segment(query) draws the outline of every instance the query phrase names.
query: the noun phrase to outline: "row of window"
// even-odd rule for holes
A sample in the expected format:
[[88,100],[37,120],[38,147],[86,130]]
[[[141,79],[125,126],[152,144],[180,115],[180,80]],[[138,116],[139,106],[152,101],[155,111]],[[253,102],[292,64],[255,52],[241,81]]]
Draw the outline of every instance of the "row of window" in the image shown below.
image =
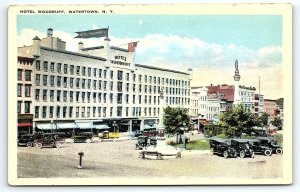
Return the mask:
[[[67,107],[67,106],[63,107],[59,106],[35,106],[34,110],[35,118],[74,118],[74,114],[75,114],[75,118],[80,118],[101,117],[107,117],[108,114],[110,115],[108,117],[113,117],[113,113],[114,109],[113,107],[75,107],[71,106]],[[144,107],[146,108],[136,107],[131,107],[131,116],[136,117],[145,116],[159,116],[159,108],[150,108]],[[128,117],[130,114],[129,107],[117,107],[116,110],[116,116],[121,117],[123,116]]]
[[21,111],[22,107],[22,103],[23,102],[19,101],[17,103],[17,113],[19,114],[23,113],[30,114],[31,113],[30,109],[31,105],[31,101],[25,101],[24,104],[24,112]]
[[[114,89],[114,82],[110,81],[95,80],[87,79],[76,78],[72,78],[50,75],[50,86],[62,87],[68,88],[68,87],[72,88],[74,87],[84,89],[103,90],[101,89],[106,90],[109,86],[109,90],[113,91]],[[139,84],[138,89],[140,93],[144,90],[144,93],[160,93],[162,87],[158,86],[147,85],[143,85]],[[165,87],[165,92],[166,94],[181,95],[189,95],[191,90],[187,89],[177,88]],[[129,91],[130,84],[117,81],[117,91],[121,93],[124,89],[128,93]],[[36,86],[40,86],[41,84],[41,74],[36,74],[35,82]],[[48,75],[42,75],[42,79],[43,81],[42,85],[47,87],[48,83]],[[137,87],[136,84],[132,84],[132,92],[136,92]],[[122,88],[125,86],[125,89]]]
[[[107,78],[109,74],[110,79],[114,79],[114,71],[109,71],[105,69],[104,70],[100,69],[82,66],[77,66],[59,63],[44,61],[43,64],[43,71],[47,72],[49,69],[49,64],[50,66],[50,72],[63,73],[63,74],[78,75],[86,76],[90,77]],[[141,75],[138,76],[138,80],[141,84],[143,80],[146,83],[162,84],[163,86],[166,82],[167,85],[183,87],[186,86],[190,86],[190,82],[189,81],[179,80],[173,79],[163,78],[152,76],[144,75],[144,77]],[[123,80],[123,71],[119,70],[117,72],[117,79],[119,80]],[[37,71],[41,71],[41,63],[38,59],[36,62],[36,69]],[[130,73],[127,72],[125,76],[125,81],[130,81]],[[132,74],[132,81],[136,83],[136,74]]]
[[31,81],[31,77],[32,71],[30,70],[24,70],[24,73],[22,69],[18,69],[17,74],[17,79],[18,81],[22,81],[24,79],[26,81]]
[[[73,91],[52,90],[42,89],[35,89],[35,100],[37,101],[44,100],[42,101],[63,102],[79,102],[86,103],[84,102],[103,103],[108,103],[106,102],[113,103],[115,99],[118,104],[122,104],[124,102],[129,105],[129,94],[118,93],[112,94],[114,93],[107,94],[109,93],[104,93]],[[132,103],[135,104],[138,102],[138,104],[152,104],[160,104],[160,100],[159,96],[152,96],[132,95]],[[168,104],[185,105],[189,104],[190,100],[186,98],[174,97],[166,97],[166,103]]]
[[17,87],[17,95],[18,97],[22,97],[23,95],[23,90],[24,88],[24,93],[25,97],[31,97],[31,89],[32,85],[31,84],[27,84],[23,85],[22,84],[18,84]]

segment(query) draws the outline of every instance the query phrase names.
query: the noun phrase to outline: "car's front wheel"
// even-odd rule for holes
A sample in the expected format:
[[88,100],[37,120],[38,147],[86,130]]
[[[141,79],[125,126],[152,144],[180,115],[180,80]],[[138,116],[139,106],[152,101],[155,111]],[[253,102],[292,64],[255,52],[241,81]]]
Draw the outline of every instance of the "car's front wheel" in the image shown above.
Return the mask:
[[242,151],[240,153],[240,158],[245,158],[245,153],[246,152]]
[[265,150],[264,154],[267,156],[271,156],[272,155],[272,151],[270,150]]
[[55,142],[55,147],[58,148],[62,147],[61,146],[61,143],[58,141]]
[[227,150],[223,152],[223,156],[226,160],[227,159],[229,155]]
[[283,151],[281,148],[277,148],[276,150],[276,154],[281,155],[282,155]]
[[36,143],[35,147],[39,149],[43,148],[42,147],[42,143]]
[[26,146],[29,148],[33,147],[32,146],[32,143],[30,142],[28,142]]

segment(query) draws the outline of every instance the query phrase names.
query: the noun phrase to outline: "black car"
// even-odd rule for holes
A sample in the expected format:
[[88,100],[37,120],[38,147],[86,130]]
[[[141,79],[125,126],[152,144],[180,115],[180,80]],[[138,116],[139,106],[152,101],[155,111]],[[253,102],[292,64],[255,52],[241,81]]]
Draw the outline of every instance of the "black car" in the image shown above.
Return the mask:
[[156,147],[157,145],[157,138],[155,137],[150,137],[149,140],[149,145],[152,146]]
[[40,149],[40,148],[45,147],[51,147],[60,148],[61,146],[64,142],[64,133],[62,132],[55,132],[53,133],[43,133],[41,138],[39,138],[35,140],[33,146]]
[[37,138],[37,135],[33,134],[23,134],[25,135],[21,135],[19,138],[18,142],[18,146],[22,146],[33,147],[34,143],[34,142]]
[[283,153],[282,146],[280,146],[275,138],[271,137],[258,137],[257,140],[259,140],[260,144],[260,146],[269,148],[273,151],[271,152],[274,153],[281,155]]
[[230,145],[229,141],[224,139],[218,138],[212,138],[209,140],[210,146],[210,147],[212,150],[213,154],[217,154],[221,155],[225,158],[232,157],[236,158],[237,157],[237,153],[235,149],[232,147]]
[[253,158],[254,158],[255,153],[254,152],[250,144],[248,139],[231,139],[231,147],[233,147],[239,155],[241,158],[245,158],[247,156]]
[[146,136],[139,136],[136,144],[136,149],[143,149],[143,148],[148,146],[148,137]]
[[93,132],[81,132],[83,133],[79,133],[78,135],[72,137],[73,140],[72,143],[91,143],[92,141],[93,136]]
[[271,156],[272,154],[272,149],[269,147],[260,145],[260,141],[257,139],[250,139],[248,140],[250,145],[254,152],[259,154],[263,154],[267,156]]

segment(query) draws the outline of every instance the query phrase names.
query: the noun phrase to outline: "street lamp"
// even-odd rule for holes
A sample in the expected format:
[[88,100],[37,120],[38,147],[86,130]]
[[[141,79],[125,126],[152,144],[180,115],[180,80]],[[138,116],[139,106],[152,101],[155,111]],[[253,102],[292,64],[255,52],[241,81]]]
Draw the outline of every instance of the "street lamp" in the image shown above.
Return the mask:
[[114,133],[115,133],[116,121],[113,121]]

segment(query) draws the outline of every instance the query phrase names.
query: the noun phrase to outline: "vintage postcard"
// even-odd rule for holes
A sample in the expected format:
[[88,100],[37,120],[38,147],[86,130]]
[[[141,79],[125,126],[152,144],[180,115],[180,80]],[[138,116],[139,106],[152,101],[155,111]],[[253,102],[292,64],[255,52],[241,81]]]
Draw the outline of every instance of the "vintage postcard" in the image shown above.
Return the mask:
[[10,185],[218,185],[241,184],[292,184],[292,6],[288,4],[156,4],[148,5],[13,5],[9,7],[8,36],[9,68],[8,151],[8,180]]

